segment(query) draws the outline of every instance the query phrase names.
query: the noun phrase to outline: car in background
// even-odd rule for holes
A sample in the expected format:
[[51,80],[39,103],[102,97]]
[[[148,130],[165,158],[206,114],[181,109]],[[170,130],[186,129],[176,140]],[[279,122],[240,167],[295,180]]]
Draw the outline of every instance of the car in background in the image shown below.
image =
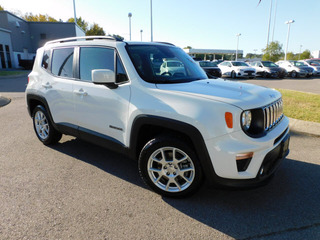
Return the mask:
[[221,70],[216,62],[204,61],[195,61],[206,73],[209,78],[218,78],[222,76]]
[[181,61],[173,59],[168,59],[163,62],[160,67],[160,75],[177,76],[185,76],[186,74],[184,65]]
[[304,64],[304,63],[292,60],[286,61],[282,60],[277,62],[276,63],[276,64],[283,68],[288,72],[288,76],[293,77],[291,78],[304,77],[311,77],[313,74],[313,68],[311,68]]
[[237,78],[242,77],[240,78],[245,78],[247,77],[252,79],[255,78],[256,74],[256,72],[255,68],[249,66],[247,63],[239,61],[224,61],[218,65],[222,72],[222,76],[224,76],[233,78]]
[[301,60],[298,62],[301,62],[310,67],[314,69],[313,74],[315,76],[319,76],[320,74],[320,63],[319,61],[311,60]]
[[287,75],[287,71],[283,68],[280,67],[273,62],[271,61],[255,61],[250,63],[250,65],[256,69],[256,76],[260,76],[266,78],[266,77],[277,78],[283,78]]

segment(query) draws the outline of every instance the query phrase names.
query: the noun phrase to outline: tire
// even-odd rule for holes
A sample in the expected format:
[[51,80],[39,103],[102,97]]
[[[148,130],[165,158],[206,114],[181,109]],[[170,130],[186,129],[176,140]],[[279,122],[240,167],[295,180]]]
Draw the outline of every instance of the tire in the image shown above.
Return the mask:
[[233,70],[231,73],[231,77],[232,79],[236,79],[236,74]]
[[297,78],[298,75],[296,71],[292,71],[290,75],[291,75],[292,78]]
[[32,116],[34,129],[36,134],[38,138],[44,145],[48,145],[57,143],[61,138],[62,134],[54,128],[48,114],[46,110],[42,105],[38,105],[33,111]]
[[160,194],[167,197],[174,197],[179,198],[189,196],[199,190],[202,180],[202,170],[198,159],[194,151],[186,144],[180,140],[174,137],[164,136],[159,136],[149,141],[143,148],[140,154],[138,163],[140,176],[151,189]]
[[267,78],[267,73],[265,72],[263,72],[262,75],[263,78]]

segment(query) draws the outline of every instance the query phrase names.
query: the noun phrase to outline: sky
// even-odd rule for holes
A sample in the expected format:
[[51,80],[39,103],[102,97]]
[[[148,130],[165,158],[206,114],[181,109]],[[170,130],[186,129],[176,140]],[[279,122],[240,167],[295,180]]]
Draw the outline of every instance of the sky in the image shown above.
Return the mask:
[[[251,53],[261,53],[267,44],[268,27],[271,1],[273,2],[272,17],[270,28],[269,41],[279,41],[285,51],[288,30],[288,26],[285,22],[292,19],[296,21],[291,25],[288,51],[298,53],[307,49],[311,51],[320,50],[320,29],[319,24],[320,0],[263,0],[258,4],[259,0],[152,0],[153,12],[153,40],[173,43],[182,48],[187,46],[203,49],[237,49],[237,39],[236,34],[241,33],[239,40],[239,49],[244,51],[244,54]],[[143,30],[142,35],[143,41],[150,41],[151,37],[150,10],[150,0],[75,0],[76,10],[76,15],[91,24],[96,23],[102,27],[107,34],[119,34],[129,41],[129,23],[128,12],[132,13],[131,21],[132,41],[141,41],[140,30]],[[6,10],[13,12],[40,14],[47,14],[56,19],[65,21],[69,18],[74,16],[73,5],[73,0],[0,0],[0,5]]]

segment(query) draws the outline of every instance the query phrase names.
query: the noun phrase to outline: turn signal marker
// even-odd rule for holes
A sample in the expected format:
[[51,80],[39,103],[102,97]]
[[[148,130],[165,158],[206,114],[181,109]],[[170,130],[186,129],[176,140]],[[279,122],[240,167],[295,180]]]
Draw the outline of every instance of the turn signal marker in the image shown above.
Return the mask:
[[233,128],[233,117],[232,113],[228,112],[225,112],[225,118],[226,124],[228,128]]

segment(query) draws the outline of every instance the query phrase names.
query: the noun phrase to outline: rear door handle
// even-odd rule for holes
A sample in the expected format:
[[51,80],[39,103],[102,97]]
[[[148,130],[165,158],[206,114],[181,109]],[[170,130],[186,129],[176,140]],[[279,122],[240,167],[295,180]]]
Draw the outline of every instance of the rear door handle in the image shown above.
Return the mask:
[[87,96],[89,94],[81,88],[82,89],[72,91],[77,95],[83,96]]
[[49,89],[53,87],[52,86],[48,81],[46,84],[42,84],[42,85],[45,89]]

